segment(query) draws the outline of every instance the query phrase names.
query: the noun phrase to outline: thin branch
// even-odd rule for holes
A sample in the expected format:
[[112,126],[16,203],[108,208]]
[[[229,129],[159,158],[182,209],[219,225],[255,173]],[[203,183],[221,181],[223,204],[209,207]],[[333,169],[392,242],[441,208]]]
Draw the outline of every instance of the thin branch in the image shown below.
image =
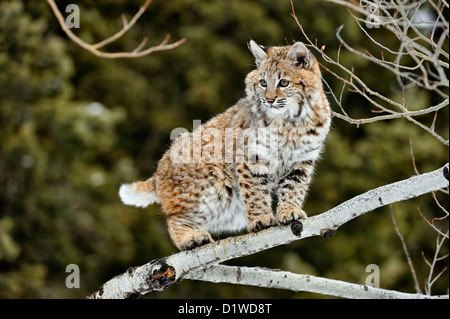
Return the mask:
[[426,261],[430,268],[429,275],[427,279],[425,287],[426,293],[429,297],[431,294],[431,290],[432,286],[437,279],[447,270],[446,266],[433,280],[433,273],[437,262],[448,256],[448,254],[440,258],[438,257],[439,255],[440,250],[443,244],[448,237],[449,236],[449,232],[448,230],[441,240],[440,237],[439,233],[438,233],[436,241],[436,250],[433,259],[434,260],[430,263]]
[[394,227],[395,231],[399,238],[401,242],[407,261],[414,281],[414,286],[417,293],[422,293],[417,276],[414,266],[403,236],[400,232],[393,212],[392,205],[391,203],[390,208],[390,212]]
[[415,174],[418,175],[420,174],[416,166],[415,159],[414,155],[413,150],[412,140],[410,136],[409,138],[410,148],[410,154],[412,161],[413,166]]
[[53,0],[47,0],[47,1],[58,21],[62,29],[70,39],[81,47],[99,57],[112,59],[121,58],[135,58],[145,56],[154,52],[174,49],[184,43],[187,39],[183,38],[171,44],[167,44],[170,38],[170,35],[166,35],[165,39],[158,45],[142,50],[147,40],[145,38],[137,48],[131,52],[104,52],[99,49],[123,36],[136,22],[141,16],[147,8],[151,1],[152,0],[147,0],[129,23],[124,16],[122,18],[124,25],[122,29],[110,37],[96,44],[90,44],[84,41],[74,34],[70,28],[66,24],[64,17]]
[[431,222],[424,216],[419,207],[417,207],[417,209],[422,218],[426,221],[426,223],[432,227],[437,233],[441,235],[445,238],[449,238],[448,231],[447,234],[445,234],[439,229],[434,225],[434,221],[432,222]]
[[285,271],[275,270],[257,267],[243,267],[219,265],[205,269],[201,269],[186,275],[186,279],[200,280],[218,283],[227,283],[270,288],[284,289],[299,292],[309,292],[346,298],[363,299],[424,299],[428,298],[445,299],[449,299],[448,295],[430,297],[426,295],[406,293],[396,291],[377,288],[365,285],[356,284],[304,274],[297,274]]
[[440,203],[436,196],[436,192],[432,192],[432,195],[438,207],[443,211],[445,215],[441,217],[436,217],[432,219],[436,220],[442,220],[449,217],[449,213],[446,208],[443,207]]
[[[339,118],[347,121],[353,124],[358,124],[358,125],[377,122],[378,121],[388,120],[400,118],[406,118],[421,115],[428,114],[434,112],[443,108],[449,105],[449,100],[447,99],[436,105],[425,109],[414,111],[396,112],[392,114],[386,115],[382,115],[369,118],[361,119],[353,119],[341,114],[335,112],[334,115]],[[443,140],[447,144],[448,146],[448,140]]]
[[98,49],[99,49],[116,40],[123,36],[137,21],[146,10],[149,5],[152,1],[153,0],[146,0],[146,2],[142,5],[140,9],[130,21],[128,24],[126,17],[123,14],[122,18],[123,24],[123,28],[116,33],[110,37],[96,44],[92,45],[93,48]]
[[324,213],[305,219],[301,223],[295,222],[289,226],[277,226],[259,232],[228,238],[188,251],[183,251],[158,260],[152,261],[142,266],[130,268],[123,274],[115,277],[107,282],[96,292],[89,296],[89,298],[126,298],[139,296],[150,292],[163,290],[185,277],[189,272],[214,266],[224,261],[248,255],[274,247],[287,244],[293,241],[314,236],[329,237],[336,233],[337,228],[358,216],[382,206],[416,197],[448,186],[448,171],[449,167],[448,162],[445,166],[432,172],[410,177],[410,178],[374,189],[353,198]]

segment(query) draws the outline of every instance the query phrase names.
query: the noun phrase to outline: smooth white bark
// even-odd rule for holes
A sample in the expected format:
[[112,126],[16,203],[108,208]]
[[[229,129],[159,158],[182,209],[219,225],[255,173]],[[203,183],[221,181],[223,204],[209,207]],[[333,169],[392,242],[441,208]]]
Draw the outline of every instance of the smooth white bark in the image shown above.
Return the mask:
[[185,278],[190,279],[206,281],[217,283],[227,283],[272,288],[284,289],[299,292],[310,292],[346,298],[361,299],[426,299],[430,298],[437,299],[448,299],[449,295],[439,296],[428,296],[423,294],[411,293],[407,293],[377,288],[369,286],[350,283],[341,281],[302,274],[296,274],[291,272],[275,270],[257,267],[243,267],[219,265],[203,269],[187,274]]

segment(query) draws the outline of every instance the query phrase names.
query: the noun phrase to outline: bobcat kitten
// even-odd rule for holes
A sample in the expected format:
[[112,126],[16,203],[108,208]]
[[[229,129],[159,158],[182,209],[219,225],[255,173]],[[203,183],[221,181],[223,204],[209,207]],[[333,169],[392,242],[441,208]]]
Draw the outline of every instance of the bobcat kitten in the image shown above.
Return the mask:
[[[211,242],[211,233],[239,231],[246,227],[251,233],[279,224],[287,224],[298,219],[307,218],[302,206],[312,176],[315,163],[320,154],[331,124],[331,111],[323,90],[318,62],[302,42],[297,42],[291,46],[263,47],[251,40],[248,46],[256,61],[257,69],[250,72],[245,79],[246,95],[233,106],[193,131],[179,136],[160,160],[155,174],[147,181],[121,185],[119,195],[125,204],[143,207],[159,201],[166,216],[170,237],[180,250],[190,249]],[[273,191],[279,197],[276,218],[271,209]]]

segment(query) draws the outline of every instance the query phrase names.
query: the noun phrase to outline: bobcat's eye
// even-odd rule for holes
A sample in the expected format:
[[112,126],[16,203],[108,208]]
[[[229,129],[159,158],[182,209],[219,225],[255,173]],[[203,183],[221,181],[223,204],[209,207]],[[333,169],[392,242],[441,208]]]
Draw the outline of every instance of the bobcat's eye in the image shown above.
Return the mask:
[[263,79],[260,80],[260,85],[263,87],[267,87],[267,81]]
[[279,86],[282,87],[286,87],[288,86],[290,82],[288,81],[289,80],[281,79],[279,83]]

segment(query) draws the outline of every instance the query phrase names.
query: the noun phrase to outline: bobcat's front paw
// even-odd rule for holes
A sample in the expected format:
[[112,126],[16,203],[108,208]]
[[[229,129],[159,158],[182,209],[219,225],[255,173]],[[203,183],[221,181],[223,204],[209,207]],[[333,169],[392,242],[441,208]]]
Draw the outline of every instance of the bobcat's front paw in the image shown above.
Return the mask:
[[185,236],[181,242],[176,244],[180,250],[190,250],[196,247],[200,246],[213,242],[213,240],[209,233],[205,231],[195,231]]
[[249,220],[248,228],[249,232],[257,232],[270,227],[278,225],[277,221],[274,216],[270,213],[266,213],[261,215],[255,216],[250,222]]
[[305,219],[307,216],[305,212],[300,208],[286,205],[280,205],[277,209],[277,219],[280,224],[285,225],[289,224],[294,221],[300,219]]

